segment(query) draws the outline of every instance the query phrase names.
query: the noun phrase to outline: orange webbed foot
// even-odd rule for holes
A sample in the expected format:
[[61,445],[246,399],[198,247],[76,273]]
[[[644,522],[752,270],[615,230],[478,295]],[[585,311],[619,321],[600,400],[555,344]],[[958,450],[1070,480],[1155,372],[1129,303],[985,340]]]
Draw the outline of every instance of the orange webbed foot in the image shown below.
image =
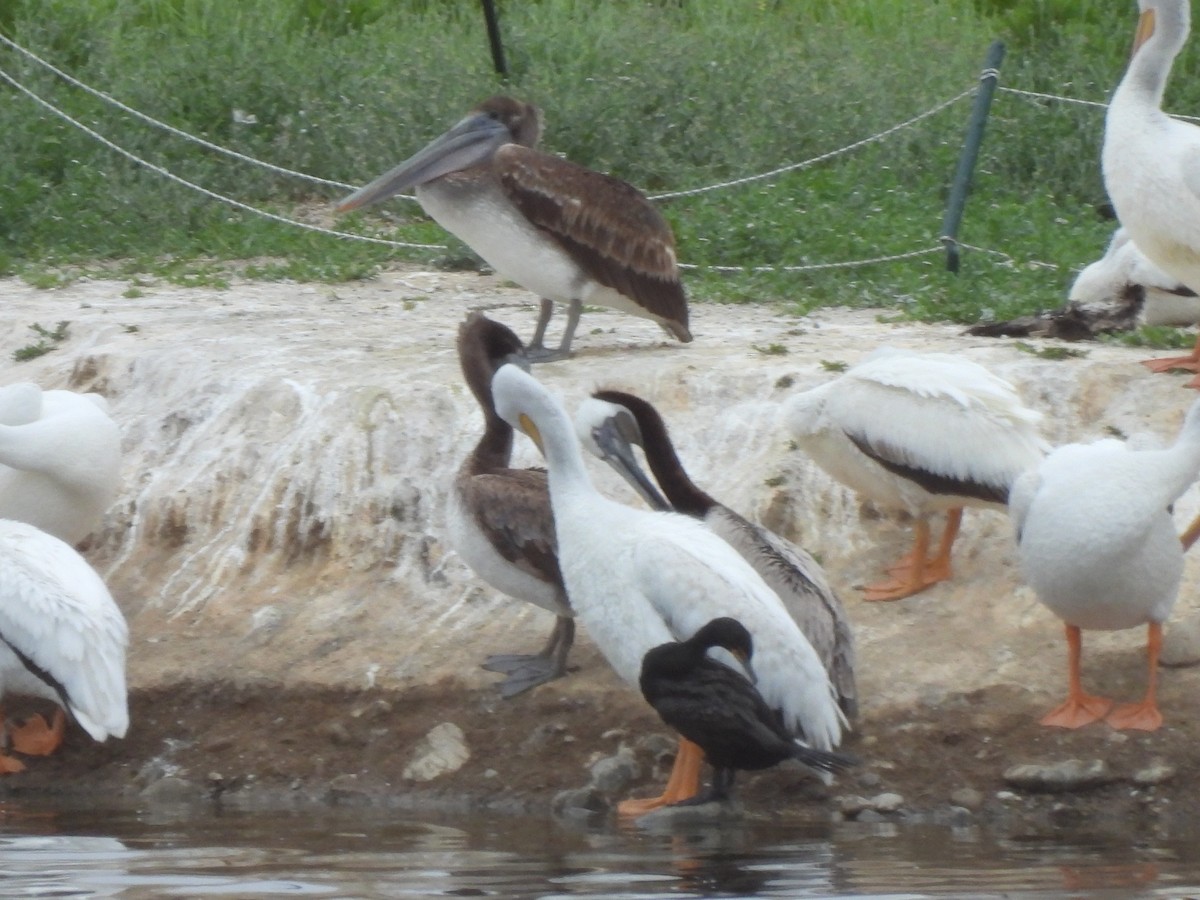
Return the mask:
[[919,574],[911,568],[906,571],[901,571],[901,577],[890,578],[863,588],[863,599],[870,602],[892,601],[901,599],[918,593],[933,585],[949,579],[950,575],[948,567],[927,567]]
[[1143,366],[1156,373],[1161,373],[1178,370],[1196,372],[1200,372],[1200,359],[1193,355],[1179,357],[1171,357],[1146,360],[1141,361]]
[[26,767],[22,762],[13,757],[4,754],[0,754],[0,775],[13,774],[24,771]]
[[1075,729],[1103,719],[1113,705],[1113,701],[1106,698],[1089,695],[1081,695],[1077,697],[1071,697],[1058,707],[1046,714],[1039,722],[1043,725]]
[[50,755],[62,744],[65,732],[65,715],[61,709],[57,709],[49,725],[41,714],[30,716],[22,725],[9,728],[10,745],[13,750],[26,755],[43,756]]
[[1123,704],[1114,708],[1105,718],[1106,723],[1115,729],[1120,730],[1129,729],[1147,731],[1154,731],[1160,728],[1163,722],[1162,716],[1155,704],[1142,702],[1134,704]]

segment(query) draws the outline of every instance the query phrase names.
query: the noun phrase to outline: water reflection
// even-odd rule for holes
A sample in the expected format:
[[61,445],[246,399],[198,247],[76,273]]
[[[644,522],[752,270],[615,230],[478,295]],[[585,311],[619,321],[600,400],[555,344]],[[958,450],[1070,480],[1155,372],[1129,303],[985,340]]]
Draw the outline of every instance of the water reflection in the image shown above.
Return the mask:
[[738,897],[1177,897],[1200,892],[1200,862],[1191,842],[1153,846],[1126,841],[1085,844],[1056,841],[1014,841],[992,836],[983,830],[915,826],[884,829],[851,824],[797,830],[758,824],[693,827],[673,833],[650,833],[606,827],[569,827],[555,821],[479,815],[425,822],[405,821],[393,815],[332,810],[266,813],[197,811],[147,815],[134,810],[34,812],[11,804],[0,805],[0,883],[6,896],[126,898],[324,896],[344,898],[468,896],[563,898]]

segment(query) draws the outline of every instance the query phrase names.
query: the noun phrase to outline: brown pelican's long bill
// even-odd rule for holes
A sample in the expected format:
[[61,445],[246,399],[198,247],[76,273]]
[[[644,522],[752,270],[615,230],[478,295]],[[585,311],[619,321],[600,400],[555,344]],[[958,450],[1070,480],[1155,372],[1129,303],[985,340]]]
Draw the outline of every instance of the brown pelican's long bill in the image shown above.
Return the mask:
[[339,213],[350,211],[379,201],[415,186],[486,161],[503,144],[511,142],[511,134],[506,126],[485,113],[477,113],[466,117],[414,155],[342,200],[334,210]]
[[630,440],[624,429],[632,427],[636,434],[637,426],[631,414],[623,410],[622,412],[604,419],[601,423],[592,428],[592,437],[598,449],[604,454],[602,458],[624,478],[652,509],[669,512],[672,508],[640,466],[632,450]]

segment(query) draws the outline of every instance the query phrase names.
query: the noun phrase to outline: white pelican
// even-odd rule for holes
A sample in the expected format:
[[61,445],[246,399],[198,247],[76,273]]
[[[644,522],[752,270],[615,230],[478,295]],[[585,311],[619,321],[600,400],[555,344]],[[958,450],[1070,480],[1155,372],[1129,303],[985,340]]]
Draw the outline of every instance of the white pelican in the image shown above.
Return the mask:
[[[483,102],[451,129],[404,162],[341,201],[336,211],[344,212],[370,204],[415,186],[417,200],[435,221],[466,243],[500,274],[541,296],[540,318],[526,353],[534,362],[567,358],[584,303],[605,306],[653,320],[680,341],[690,342],[687,301],[679,277],[672,230],[654,205],[630,184],[536,149],[543,129],[539,108],[500,94]],[[542,343],[556,302],[569,305],[568,320],[560,346],[552,351]]]
[[1147,325],[1190,325],[1200,321],[1200,299],[1194,291],[1150,261],[1131,239],[1127,230],[1121,226],[1114,232],[1104,256],[1085,267],[1073,282],[1068,301],[1086,309],[1093,305],[1111,305],[1114,299],[1123,300],[1131,315]]
[[[583,446],[622,475],[654,509],[670,509],[699,519],[735,549],[748,562],[778,596],[823,662],[848,720],[857,716],[857,694],[854,671],[855,651],[852,632],[843,607],[820,565],[805,550],[734,512],[697,486],[683,468],[663,419],[651,403],[630,393],[600,389],[578,407],[575,418],[576,431]],[[665,502],[648,482],[629,445],[641,446],[659,489],[666,495]]]
[[[965,505],[1003,508],[1014,478],[1041,460],[1046,448],[1036,428],[1041,415],[1023,405],[1012,385],[972,361],[951,354],[910,352],[884,347],[834,380],[791,397],[782,408],[783,423],[803,450],[834,477],[881,506],[907,511],[916,520],[913,550],[890,568],[891,578],[865,588],[864,599],[875,601],[901,599],[951,577],[950,556]],[[936,557],[927,558],[930,541],[929,515],[945,510],[948,518]]]
[[500,686],[506,698],[565,674],[567,656],[574,639],[574,622],[557,561],[554,525],[545,470],[510,467],[514,429],[497,415],[492,396],[492,376],[502,364],[523,358],[524,347],[510,328],[474,312],[459,326],[458,353],[464,377],[484,414],[484,432],[471,454],[462,462],[450,491],[447,517],[449,542],[468,566],[487,583],[509,596],[530,602],[557,615],[555,627],[545,648],[539,654],[491,656],[483,667],[508,674]]
[[[1190,0],[1139,0],[1140,18],[1127,71],[1115,91],[1107,113],[1102,158],[1105,186],[1121,223],[1146,258],[1194,291],[1200,291],[1200,127],[1169,117],[1161,108],[1165,85],[1175,58],[1186,42],[1190,26]],[[1156,372],[1177,368],[1200,371],[1200,337],[1189,356],[1148,361],[1146,365]],[[1188,387],[1200,387],[1200,376],[1188,383]]]
[[[1023,474],[1013,487],[1009,509],[1016,529],[1022,573],[1041,601],[1065,622],[1069,653],[1069,692],[1067,701],[1041,719],[1042,724],[1076,728],[1104,717],[1114,728],[1157,729],[1163,721],[1156,704],[1157,666],[1164,622],[1174,605],[1183,571],[1183,547],[1175,532],[1170,507],[1200,475],[1200,401],[1196,401],[1188,411],[1176,442],[1166,449],[1143,449],[1110,438],[1090,444],[1068,444],[1053,451],[1038,467]],[[1081,629],[1115,630],[1135,627],[1147,624],[1148,688],[1141,703],[1120,706],[1110,712],[1112,701],[1084,694],[1080,684]]]
[[107,413],[107,401],[99,394],[55,390],[41,391],[36,384],[24,383],[6,386],[0,394],[0,517],[27,522],[73,545],[95,530],[117,493],[120,482],[121,448],[119,428]]
[[[823,751],[840,742],[844,721],[822,663],[779,600],[741,556],[696,519],[674,513],[634,509],[603,497],[591,484],[571,421],[561,406],[538,381],[516,365],[501,366],[493,381],[493,394],[499,416],[531,436],[547,460],[561,571],[577,617],[619,676],[636,687],[644,655],[659,644],[690,637],[711,619],[725,615],[739,619],[754,637],[757,686],[790,734]],[[663,796],[645,801],[625,801],[618,811],[629,816],[696,795],[702,754],[696,746],[682,739],[673,772]]]
[[[55,701],[65,707],[94,740],[103,741],[108,737],[123,737],[129,724],[124,666],[128,635],[125,619],[98,575],[76,551],[61,540],[25,523],[0,519],[0,694],[27,694]],[[61,745],[66,717],[57,709],[52,726],[36,714],[21,727],[7,727],[12,749],[24,754],[46,755]],[[0,773],[21,772],[24,764],[12,757],[0,756]]]

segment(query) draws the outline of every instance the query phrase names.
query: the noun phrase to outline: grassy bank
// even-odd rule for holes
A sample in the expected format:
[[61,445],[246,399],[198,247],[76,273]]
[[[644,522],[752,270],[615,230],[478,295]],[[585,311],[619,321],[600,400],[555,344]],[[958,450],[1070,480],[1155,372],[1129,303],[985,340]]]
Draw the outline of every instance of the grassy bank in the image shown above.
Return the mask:
[[[504,80],[492,71],[480,7],[474,0],[260,0],[240,4],[177,0],[11,0],[0,6],[1,32],[135,109],[253,157],[329,179],[359,184],[416,149],[481,98],[499,90],[534,100],[547,112],[547,148],[630,181],[652,194],[716,184],[825,154],[930,109],[974,84],[991,40],[1007,40],[1002,85],[1103,101],[1121,75],[1135,19],[1133,2],[1118,15],[1083,0],[1027,4],[989,0],[917,4],[855,0],[843,3],[656,0],[549,0],[499,4],[510,73]],[[968,252],[961,276],[947,275],[940,255],[856,268],[790,273],[723,273],[716,266],[799,266],[896,254],[935,245],[970,104],[966,99],[909,129],[823,163],[771,179],[665,202],[695,297],[731,301],[784,297],[805,309],[829,304],[887,306],[915,316],[967,322],[1059,305],[1075,269],[1100,255],[1112,227],[1093,211],[1104,198],[1098,163],[1103,111],[999,94],[960,238],[1013,257]],[[248,271],[261,277],[334,280],[363,277],[399,258],[434,262],[464,250],[404,200],[392,203],[389,218],[353,217],[340,225],[416,242],[450,243],[449,253],[395,250],[305,232],[232,209],[137,166],[3,85],[0,108],[0,272],[51,282],[76,265],[186,279],[220,279],[230,260],[254,260]],[[231,160],[145,126],[3,48],[0,66],[54,104],[122,146],[195,183],[284,215],[325,208],[342,193]],[[1200,107],[1200,84],[1186,95],[1194,65],[1185,50],[1167,104],[1181,113]]]

